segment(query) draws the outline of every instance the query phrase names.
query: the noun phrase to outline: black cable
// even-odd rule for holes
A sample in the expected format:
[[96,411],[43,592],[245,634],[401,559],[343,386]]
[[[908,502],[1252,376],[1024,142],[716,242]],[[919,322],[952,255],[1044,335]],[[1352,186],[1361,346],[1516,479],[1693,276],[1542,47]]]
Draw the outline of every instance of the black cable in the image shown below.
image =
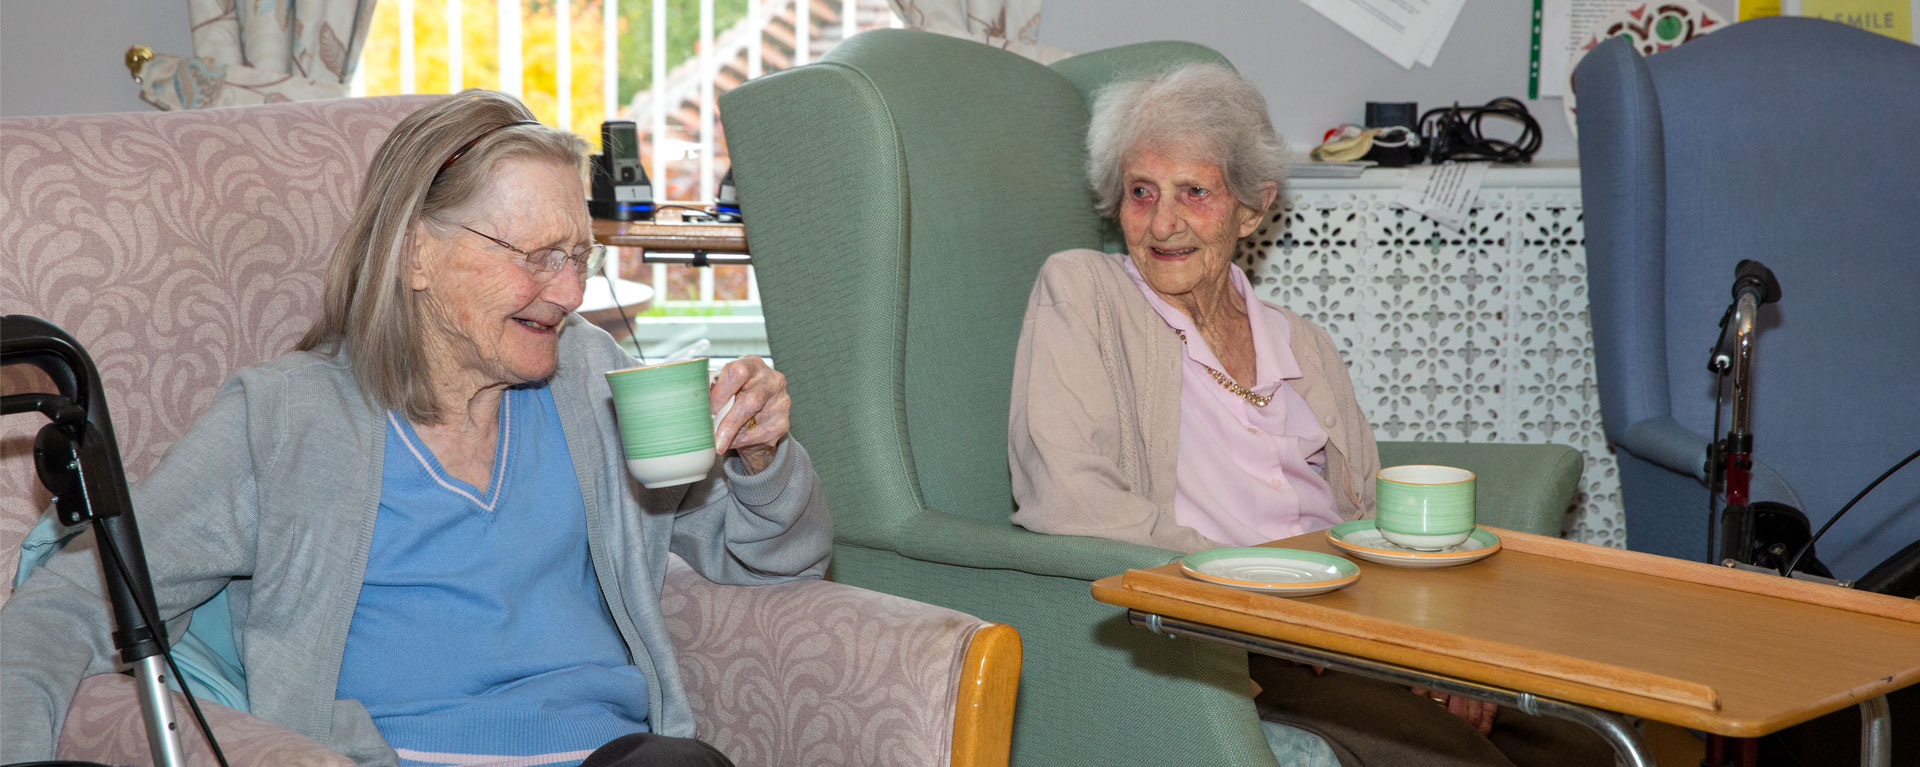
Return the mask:
[[[180,671],[171,654],[170,648],[163,647],[160,652],[187,702],[208,745],[220,767],[230,767],[196,699],[192,694],[187,679]],[[135,582],[112,536],[104,534],[104,529],[96,527],[96,542],[111,561],[123,580],[130,585]],[[137,598],[132,600],[147,625],[156,627],[164,633],[164,625],[148,612],[145,600]]]
[[1710,563],[1716,562],[1717,513],[1715,507],[1718,491],[1715,478],[1724,466],[1725,457],[1722,451],[1713,448],[1720,435],[1721,413],[1725,389],[1725,378],[1724,374],[1717,379],[1713,427],[1709,435],[1710,439],[1706,472],[1708,476],[1707,555],[1703,561]]
[[[1463,107],[1458,104],[1430,110],[1421,116],[1419,123],[1420,131],[1430,161],[1437,164],[1449,161],[1489,161],[1505,163],[1528,163],[1540,149],[1542,133],[1540,126],[1520,100],[1509,97],[1500,97],[1478,107]],[[1512,141],[1488,137],[1483,133],[1482,121],[1490,117],[1518,122],[1522,128],[1520,136]]]
[[1718,323],[1719,333],[1711,353],[1707,369],[1716,376],[1714,419],[1705,469],[1708,489],[1707,554],[1704,562],[1716,563],[1717,519],[1715,504],[1716,496],[1724,487],[1726,464],[1726,449],[1730,440],[1722,440],[1720,433],[1721,418],[1728,378],[1732,368],[1732,359],[1721,352],[1726,343],[1731,321],[1737,307],[1737,303],[1729,305]]
[[[614,290],[617,283],[615,276],[603,268],[603,272],[608,278],[609,289],[610,295],[624,322],[629,333],[629,337],[634,339],[634,347],[636,356],[643,365],[647,363],[638,338],[636,329],[624,311]],[[657,204],[654,209],[675,209],[697,213],[711,217],[718,215],[714,211],[691,206],[675,204]],[[695,263],[694,266],[705,266],[706,264]]]
[[1894,473],[1920,457],[1920,450],[1917,450],[1883,473],[1855,496],[1821,527],[1806,544],[1802,546],[1794,557],[1780,574],[1789,577],[1811,550],[1820,537],[1842,516],[1871,491]]
[[1719,350],[1725,342],[1730,320],[1736,307],[1730,304],[1719,322],[1719,334],[1707,369],[1716,376],[1714,419],[1709,438],[1705,470],[1707,478],[1708,500],[1707,531],[1707,554],[1703,562],[1716,563],[1717,517],[1715,503],[1717,495],[1723,486],[1722,479],[1725,466],[1725,458],[1720,433],[1721,417],[1725,394],[1727,376],[1731,368],[1730,359],[1723,367]]
[[636,335],[636,329],[625,312],[617,293],[618,278],[611,270],[612,264],[610,259],[603,261],[602,272],[607,279],[610,298],[623,320],[623,324],[634,343],[635,354],[643,366],[647,364],[639,341]]
[[676,209],[694,212],[711,217],[715,215],[714,211],[692,206],[673,204],[656,204],[656,210],[663,209]]

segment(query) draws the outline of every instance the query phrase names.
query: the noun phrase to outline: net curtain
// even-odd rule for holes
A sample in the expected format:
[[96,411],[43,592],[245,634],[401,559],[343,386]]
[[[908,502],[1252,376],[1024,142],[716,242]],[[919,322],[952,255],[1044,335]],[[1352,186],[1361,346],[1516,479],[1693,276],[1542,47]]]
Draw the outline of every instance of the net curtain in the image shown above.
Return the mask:
[[972,40],[1013,52],[1045,64],[1071,55],[1065,51],[1039,44],[1038,36],[1043,0],[890,0],[892,7],[908,28],[933,32]]
[[192,32],[193,56],[159,53],[141,70],[142,99],[165,111],[345,97],[367,36],[375,0],[186,0]]

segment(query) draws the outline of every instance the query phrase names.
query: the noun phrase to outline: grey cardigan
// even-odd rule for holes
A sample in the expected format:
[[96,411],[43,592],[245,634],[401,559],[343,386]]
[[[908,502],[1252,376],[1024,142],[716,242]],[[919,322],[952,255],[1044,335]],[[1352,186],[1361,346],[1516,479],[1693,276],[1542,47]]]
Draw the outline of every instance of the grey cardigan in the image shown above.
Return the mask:
[[[1188,552],[1225,546],[1176,521],[1173,505],[1179,437],[1181,344],[1124,270],[1121,255],[1082,249],[1053,254],[1042,268],[1031,294],[1016,355],[1009,424],[1009,462],[1016,510],[1011,521],[1037,533],[1101,537]],[[1342,519],[1370,518],[1379,459],[1370,425],[1359,409],[1348,373],[1328,332],[1282,307],[1274,307],[1286,315],[1292,329],[1292,349],[1303,376],[1291,382],[1328,435],[1326,472]]]
[[[334,699],[343,651],[365,570],[381,493],[386,418],[361,395],[344,356],[294,353],[238,372],[221,388],[213,404],[132,491],[161,612],[178,638],[187,612],[226,587],[254,714],[311,737],[363,765],[389,767],[398,761],[358,701]],[[804,449],[788,438],[766,470],[747,476],[737,458],[726,460],[706,482],[654,491],[643,489],[627,475],[603,372],[634,364],[605,333],[573,315],[560,339],[560,368],[550,383],[587,513],[590,555],[602,593],[634,663],[648,678],[652,728],[663,735],[692,736],[694,725],[658,602],[670,551],[713,582],[759,584],[824,574],[830,552],[831,524],[819,484]],[[29,577],[0,610],[0,763],[52,758],[59,726],[82,677],[116,670],[109,615],[100,592],[90,532]]]

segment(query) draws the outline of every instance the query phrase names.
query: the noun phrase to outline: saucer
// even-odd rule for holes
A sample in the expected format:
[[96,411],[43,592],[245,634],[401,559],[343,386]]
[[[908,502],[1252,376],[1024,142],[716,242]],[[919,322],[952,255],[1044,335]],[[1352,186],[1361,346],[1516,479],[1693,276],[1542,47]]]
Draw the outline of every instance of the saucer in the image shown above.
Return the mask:
[[1316,552],[1279,548],[1248,547],[1215,549],[1187,555],[1181,562],[1183,572],[1194,578],[1223,585],[1286,596],[1302,596],[1327,592],[1349,585],[1359,578],[1359,568],[1352,562],[1341,557]]
[[1498,536],[1483,528],[1475,528],[1467,540],[1457,545],[1436,551],[1420,551],[1409,549],[1387,541],[1377,529],[1373,520],[1357,520],[1336,525],[1326,532],[1331,544],[1361,559],[1384,565],[1413,568],[1438,568],[1455,566],[1480,560],[1500,550],[1501,542]]

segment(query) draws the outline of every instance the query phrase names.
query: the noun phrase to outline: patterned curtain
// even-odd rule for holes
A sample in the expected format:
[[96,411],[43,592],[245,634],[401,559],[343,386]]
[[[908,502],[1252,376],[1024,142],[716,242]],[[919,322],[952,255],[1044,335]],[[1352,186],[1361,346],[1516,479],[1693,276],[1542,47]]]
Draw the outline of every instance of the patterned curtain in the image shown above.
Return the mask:
[[158,53],[140,72],[142,99],[165,111],[345,97],[364,44],[376,0],[187,0],[194,52],[192,57]]
[[972,40],[1013,52],[1044,63],[1049,63],[1068,56],[1070,52],[1038,44],[1037,36],[1043,0],[890,0],[891,5],[908,27]]

